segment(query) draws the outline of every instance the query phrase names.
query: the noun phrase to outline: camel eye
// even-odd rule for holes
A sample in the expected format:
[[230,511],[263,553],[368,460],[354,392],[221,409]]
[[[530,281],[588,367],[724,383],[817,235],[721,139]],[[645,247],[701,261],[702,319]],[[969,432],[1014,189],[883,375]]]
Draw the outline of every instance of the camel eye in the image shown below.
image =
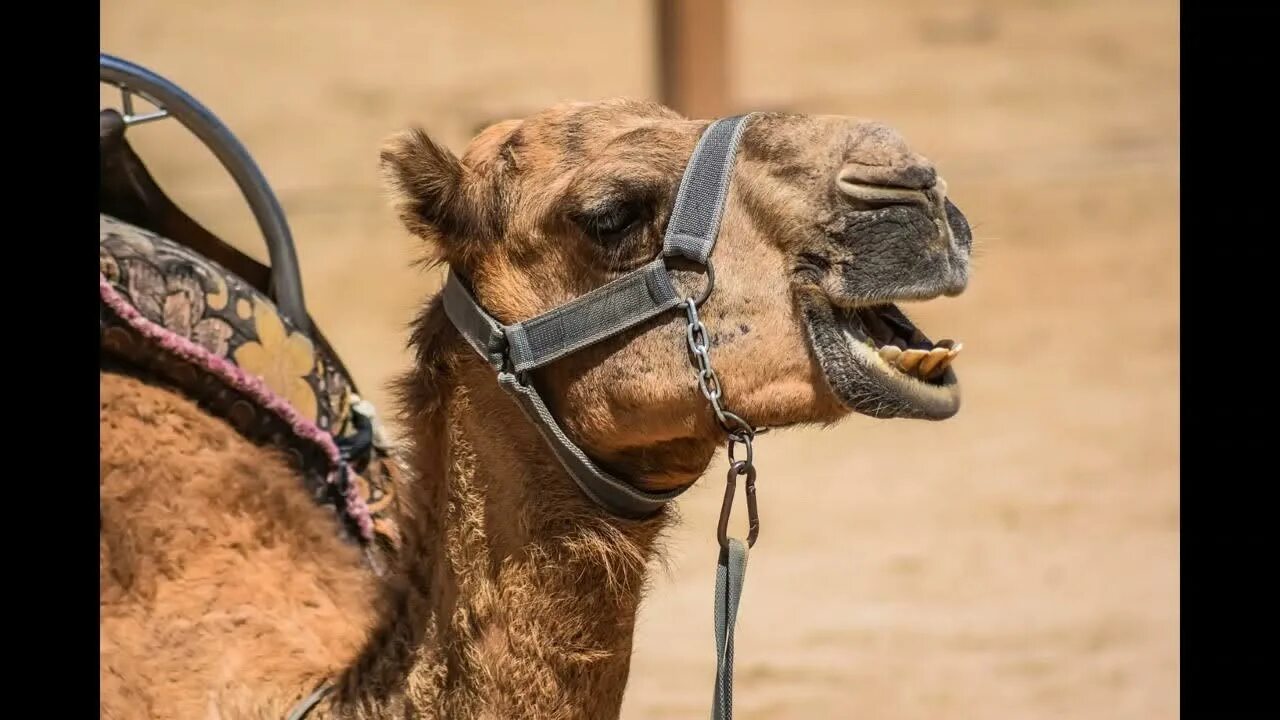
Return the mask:
[[584,232],[598,242],[605,245],[613,245],[624,239],[648,219],[647,205],[636,202],[623,202],[608,205],[595,211],[580,214],[574,219]]

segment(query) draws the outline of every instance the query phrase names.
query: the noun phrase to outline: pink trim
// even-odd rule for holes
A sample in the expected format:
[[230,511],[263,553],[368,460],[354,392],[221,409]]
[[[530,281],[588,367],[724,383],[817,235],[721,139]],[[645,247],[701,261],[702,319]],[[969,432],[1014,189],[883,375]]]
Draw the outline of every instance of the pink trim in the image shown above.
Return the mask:
[[[331,435],[300,414],[286,400],[270,390],[260,378],[250,374],[228,360],[148,319],[118,293],[100,272],[100,293],[103,301],[126,322],[143,336],[157,343],[162,349],[210,372],[231,387],[255,400],[288,424],[296,435],[320,447],[334,469],[325,479],[330,484],[336,483],[338,468],[344,468],[340,461],[340,453]],[[373,539],[373,523],[366,503],[359,495],[356,483],[348,482],[345,496],[346,512],[358,525],[362,538],[367,541]],[[345,468],[349,478],[351,469]]]

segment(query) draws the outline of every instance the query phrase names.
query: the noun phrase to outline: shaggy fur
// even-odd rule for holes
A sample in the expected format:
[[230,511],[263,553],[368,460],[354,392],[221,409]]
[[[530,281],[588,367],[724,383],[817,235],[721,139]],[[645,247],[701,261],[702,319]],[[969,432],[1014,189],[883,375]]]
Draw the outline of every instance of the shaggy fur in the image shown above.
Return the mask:
[[282,453],[256,446],[179,393],[120,373],[102,372],[100,387],[100,603],[101,712],[103,718],[282,717],[291,701],[354,656],[368,631],[375,609],[374,579],[364,567],[358,547],[341,540],[333,511],[316,506]]
[[[355,548],[339,541],[335,517],[313,504],[277,452],[256,447],[182,397],[164,388],[103,370],[101,421],[102,710],[104,718],[278,717],[325,677],[336,688],[309,716],[367,720],[386,717],[599,719],[617,716],[626,684],[636,611],[671,508],[643,522],[611,518],[584,497],[486,366],[448,323],[438,297],[427,303],[413,330],[417,364],[399,383],[412,474],[395,493],[403,547],[387,578],[373,579]],[[688,121],[650,102],[615,101],[557,106],[524,120],[498,123],[478,136],[460,160],[416,130],[394,139],[382,153],[382,168],[404,224],[425,241],[429,254],[467,275],[481,303],[504,323],[528,318],[596,288],[656,256],[683,168],[705,123]],[[840,294],[865,258],[905,269],[867,292],[900,286],[937,254],[953,252],[939,226],[925,223],[885,224],[867,235],[827,232],[842,217],[876,212],[842,197],[833,184],[842,167],[899,187],[932,183],[933,169],[884,127],[843,118],[762,116],[747,129],[714,256],[719,283],[701,311],[728,406],[758,426],[832,422],[848,414],[815,361],[794,298],[802,289],[848,305],[866,299]],[[681,316],[672,312],[532,373],[565,431],[606,468],[651,490],[684,486],[698,478],[725,437],[694,381]],[[679,272],[678,282],[693,291],[706,279],[701,273]],[[941,179],[928,197],[935,206],[942,196]]]
[[[342,677],[332,711],[339,717],[546,718],[599,718],[617,715],[629,667],[633,625],[648,562],[653,556],[666,513],[642,522],[621,522],[605,517],[576,490],[529,424],[503,421],[519,411],[493,381],[492,373],[449,327],[448,339],[418,346],[434,356],[400,383],[406,409],[417,421],[412,454],[421,473],[406,493],[407,532],[396,582],[387,589],[387,613],[359,659]],[[439,334],[448,324],[437,301],[429,306],[418,326],[419,336]]]

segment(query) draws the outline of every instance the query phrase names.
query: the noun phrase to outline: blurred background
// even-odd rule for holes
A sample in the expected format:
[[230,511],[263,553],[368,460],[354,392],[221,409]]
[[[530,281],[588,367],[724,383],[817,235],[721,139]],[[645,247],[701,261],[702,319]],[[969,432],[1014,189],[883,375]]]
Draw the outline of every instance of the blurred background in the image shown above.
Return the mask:
[[[418,305],[441,286],[442,276],[410,267],[418,249],[387,207],[376,173],[379,143],[392,132],[417,123],[459,153],[476,131],[493,120],[522,116],[558,101],[621,95],[663,99],[698,117],[753,109],[848,114],[886,121],[937,164],[974,228],[977,259],[965,295],[908,308],[924,327],[966,343],[957,367],[966,398],[960,414],[945,423],[851,419],[831,429],[778,432],[758,444],[763,535],[752,556],[737,632],[736,699],[740,718],[1173,718],[1179,715],[1179,324],[1179,17],[1174,0],[816,0],[705,2],[660,21],[654,0],[252,1],[103,0],[100,48],[167,76],[211,108],[247,146],[281,198],[299,248],[309,308],[366,391],[387,415],[394,410],[385,383],[409,363],[406,326]],[[657,569],[640,620],[623,718],[701,718],[709,711],[713,672],[712,587],[722,459],[681,503],[685,522],[671,534],[669,563]],[[195,218],[260,260],[267,257],[246,205],[216,161],[172,121],[139,126],[128,135],[163,187]]]

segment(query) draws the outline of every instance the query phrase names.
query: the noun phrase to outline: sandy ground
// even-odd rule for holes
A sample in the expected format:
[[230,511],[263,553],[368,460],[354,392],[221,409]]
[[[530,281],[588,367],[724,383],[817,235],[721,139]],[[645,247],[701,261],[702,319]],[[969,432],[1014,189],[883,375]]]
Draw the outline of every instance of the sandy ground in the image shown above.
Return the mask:
[[[880,422],[856,417],[830,430],[781,432],[759,442],[763,536],[752,557],[738,633],[737,702],[741,718],[1173,718],[1179,716],[1178,259],[1178,15],[1173,1],[961,0],[908,3],[738,0],[733,20],[734,88],[742,107],[854,114],[888,121],[939,165],[976,231],[979,257],[966,295],[913,308],[922,326],[967,344],[957,368],[965,388],[965,408],[946,423]],[[404,324],[441,279],[409,268],[415,247],[384,206],[376,178],[377,147],[388,133],[417,122],[458,150],[479,125],[566,99],[655,93],[654,40],[647,2],[444,2],[287,0],[204,3],[112,0],[103,3],[102,48],[165,73],[214,109],[246,143],[279,193],[298,241],[310,307],[375,401],[390,407],[383,383],[406,364]],[[711,596],[721,460],[682,504],[686,521],[672,537],[669,570],[658,572],[642,612],[624,717],[698,718],[708,713],[712,672]],[[202,221],[262,258],[248,213],[215,162],[178,128],[160,124],[132,135],[163,184]]]

